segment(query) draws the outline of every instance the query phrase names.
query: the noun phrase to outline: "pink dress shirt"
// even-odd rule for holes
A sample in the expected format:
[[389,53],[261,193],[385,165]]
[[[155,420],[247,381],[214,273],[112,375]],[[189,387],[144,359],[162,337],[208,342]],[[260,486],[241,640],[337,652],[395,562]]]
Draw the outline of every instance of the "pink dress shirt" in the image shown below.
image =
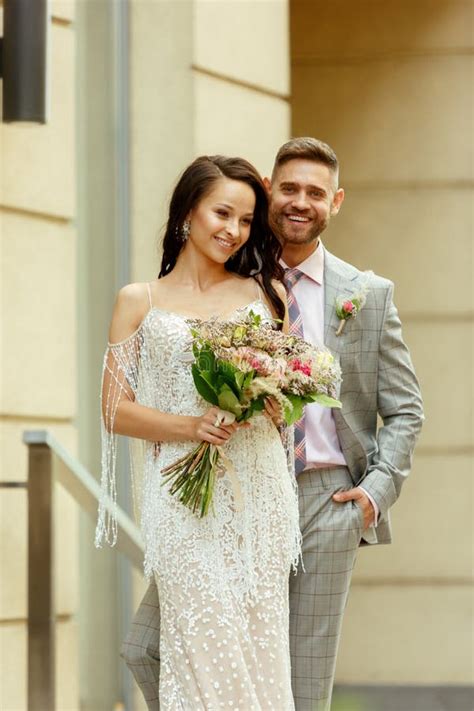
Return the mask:
[[[313,345],[324,346],[324,248],[320,240],[318,246],[310,256],[296,267],[304,274],[293,287],[293,292],[301,314],[303,326],[304,338]],[[307,463],[305,469],[326,468],[341,466],[347,466],[338,438],[332,409],[323,407],[315,403],[305,406],[305,430]],[[378,517],[378,506],[368,492],[363,489],[374,507],[375,521]],[[286,264],[281,260],[282,267],[288,268]]]

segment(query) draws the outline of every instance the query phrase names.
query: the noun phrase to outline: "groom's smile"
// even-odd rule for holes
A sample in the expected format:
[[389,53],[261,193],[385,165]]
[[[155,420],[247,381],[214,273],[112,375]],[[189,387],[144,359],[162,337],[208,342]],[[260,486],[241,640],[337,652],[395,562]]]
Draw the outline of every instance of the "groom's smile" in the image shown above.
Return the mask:
[[292,214],[286,216],[291,222],[305,224],[309,222],[310,222],[310,218]]

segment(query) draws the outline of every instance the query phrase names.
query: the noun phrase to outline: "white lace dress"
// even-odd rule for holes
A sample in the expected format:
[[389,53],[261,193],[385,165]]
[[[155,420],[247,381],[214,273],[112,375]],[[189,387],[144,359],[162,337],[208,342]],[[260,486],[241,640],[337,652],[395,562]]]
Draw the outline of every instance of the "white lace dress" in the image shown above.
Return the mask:
[[[289,711],[294,708],[290,683],[288,578],[300,550],[297,492],[279,432],[267,418],[259,414],[251,419],[251,427],[238,430],[224,447],[226,456],[233,463],[240,490],[237,504],[234,479],[226,471],[217,480],[214,498],[214,511],[202,520],[181,504],[162,484],[161,470],[194,448],[196,442],[164,442],[159,446],[133,439],[133,467],[135,495],[145,547],[145,573],[156,577],[161,610],[160,673],[160,711],[191,711],[224,709]],[[106,420],[112,425],[117,403],[124,394],[149,407],[181,415],[202,415],[208,408],[195,389],[189,363],[190,330],[185,317],[153,306],[136,332],[119,344],[109,345],[105,359],[108,388]],[[103,492],[114,497],[116,441],[103,425]],[[96,544],[106,539],[113,543],[116,535],[114,518],[108,516],[103,503],[99,512]],[[234,317],[251,308],[266,318],[272,317],[264,301],[258,300],[235,312]]]

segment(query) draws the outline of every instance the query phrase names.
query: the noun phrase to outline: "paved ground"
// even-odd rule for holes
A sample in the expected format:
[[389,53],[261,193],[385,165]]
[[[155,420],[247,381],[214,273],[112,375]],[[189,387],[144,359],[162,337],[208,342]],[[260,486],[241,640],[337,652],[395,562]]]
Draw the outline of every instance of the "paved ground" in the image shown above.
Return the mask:
[[474,687],[415,687],[379,686],[339,686],[335,688],[331,711],[474,711]]

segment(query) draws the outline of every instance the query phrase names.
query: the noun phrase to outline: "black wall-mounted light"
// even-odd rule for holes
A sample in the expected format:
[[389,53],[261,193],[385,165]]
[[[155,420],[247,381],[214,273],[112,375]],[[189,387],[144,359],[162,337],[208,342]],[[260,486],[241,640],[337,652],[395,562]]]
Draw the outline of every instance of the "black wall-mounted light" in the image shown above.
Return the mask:
[[4,0],[3,8],[4,24],[3,36],[0,47],[0,75],[3,80],[3,123],[19,122],[31,122],[44,124],[47,120],[47,48],[48,24],[48,0]]

